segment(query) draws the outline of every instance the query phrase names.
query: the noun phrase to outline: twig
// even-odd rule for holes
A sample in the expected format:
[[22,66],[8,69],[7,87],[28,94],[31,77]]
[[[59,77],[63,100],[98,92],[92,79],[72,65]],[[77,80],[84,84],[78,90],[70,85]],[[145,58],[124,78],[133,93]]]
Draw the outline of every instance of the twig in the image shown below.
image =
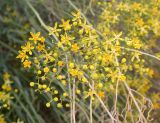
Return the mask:
[[138,52],[139,53],[153,58],[158,60],[159,62],[160,60],[160,58],[157,57],[151,54],[141,51],[134,49],[122,47],[120,48],[123,49],[134,52]]

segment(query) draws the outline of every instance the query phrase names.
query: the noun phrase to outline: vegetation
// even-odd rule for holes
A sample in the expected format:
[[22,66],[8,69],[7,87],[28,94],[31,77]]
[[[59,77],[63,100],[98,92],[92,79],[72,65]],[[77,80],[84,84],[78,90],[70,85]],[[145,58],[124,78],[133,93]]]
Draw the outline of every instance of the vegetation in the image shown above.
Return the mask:
[[151,122],[158,123],[160,122],[159,116],[160,112],[159,87],[159,64],[160,60],[159,49],[159,39],[160,1],[145,0],[129,1],[119,0],[121,1],[111,0],[84,0],[80,1],[76,0],[39,0],[35,1],[25,0],[5,0],[0,5],[0,30],[1,28],[0,37],[0,90],[0,123],[92,123],[120,123],[147,123]]

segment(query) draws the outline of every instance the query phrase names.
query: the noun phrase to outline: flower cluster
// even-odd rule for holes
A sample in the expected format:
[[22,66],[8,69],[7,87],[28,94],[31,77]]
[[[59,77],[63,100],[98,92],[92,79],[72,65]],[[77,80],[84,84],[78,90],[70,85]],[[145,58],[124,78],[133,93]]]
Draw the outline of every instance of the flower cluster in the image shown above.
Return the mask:
[[[160,26],[158,25],[160,17],[159,15],[160,3],[159,1],[154,1],[150,0],[147,2],[142,0],[138,1],[120,1],[112,0],[114,1],[106,2],[98,2],[99,6],[102,8],[102,12],[99,17],[99,21],[97,25],[97,29],[105,36],[110,37],[116,32],[123,32],[122,37],[127,37],[131,38],[124,41],[123,47],[138,50],[142,50],[148,52],[152,52],[153,48],[158,50],[157,43],[159,36]],[[131,59],[132,63],[132,67],[123,65],[124,64],[131,64],[127,61],[123,63],[123,60],[121,65],[125,68],[120,68],[125,70],[129,69],[133,69],[134,72],[139,73],[139,75],[135,74],[134,79],[128,80],[128,82],[132,88],[133,88],[137,90],[144,95],[150,95],[151,98],[153,94],[148,92],[151,88],[151,84],[153,84],[145,78],[138,75],[142,76],[147,73],[151,78],[154,74],[153,69],[146,68],[148,69],[144,69],[144,67],[150,65],[151,68],[150,62],[152,62],[152,60],[150,61],[149,59],[145,60],[145,57],[141,58],[141,54],[137,52],[127,52],[129,53],[125,53],[125,59]],[[156,98],[157,101],[153,101],[154,108],[156,108],[160,107],[158,103],[156,102],[160,99]],[[153,95],[157,95],[157,97],[159,97],[159,93],[155,94],[154,92]],[[153,52],[155,56],[157,54]]]
[[3,108],[8,108],[9,110],[10,106],[10,101],[12,98],[11,94],[12,88],[11,86],[12,82],[11,77],[10,79],[11,75],[10,74],[6,72],[6,73],[3,74],[3,81],[4,81],[2,85],[1,84],[0,98],[0,108],[5,107]]
[[[34,88],[36,92],[37,91],[44,94],[49,95],[50,99],[46,104],[46,107],[50,107],[53,101],[55,102],[58,108],[67,107],[71,106],[69,102],[76,98],[76,102],[82,100],[87,103],[89,98],[93,100],[97,103],[97,97],[103,100],[114,97],[117,82],[121,82],[119,83],[127,82],[130,86],[135,87],[139,86],[139,90],[142,88],[138,85],[149,84],[149,82],[144,80],[148,77],[152,77],[153,71],[145,65],[145,61],[142,57],[142,54],[135,52],[130,52],[126,51],[123,47],[141,49],[143,45],[140,40],[141,39],[136,38],[130,39],[126,37],[122,38],[123,33],[110,34],[110,36],[106,36],[98,32],[94,29],[92,25],[88,24],[86,20],[82,18],[79,10],[78,12],[72,13],[73,19],[66,20],[62,19],[61,24],[57,23],[52,27],[48,27],[49,33],[49,38],[45,40],[44,36],[40,36],[40,32],[36,33],[31,33],[31,36],[24,46],[23,45],[21,49],[17,58],[20,58],[25,68],[32,68],[36,76],[34,81],[30,82],[30,86]],[[126,93],[123,88],[124,87],[119,87],[118,94],[119,95],[123,97]],[[57,40],[52,41],[53,37]]]

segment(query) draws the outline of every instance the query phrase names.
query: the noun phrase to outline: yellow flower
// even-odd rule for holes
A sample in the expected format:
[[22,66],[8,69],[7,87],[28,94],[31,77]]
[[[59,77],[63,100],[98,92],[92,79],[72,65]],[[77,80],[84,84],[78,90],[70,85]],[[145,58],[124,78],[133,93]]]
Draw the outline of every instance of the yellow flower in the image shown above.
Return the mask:
[[45,85],[44,83],[42,86],[43,89],[46,89],[47,87],[46,83]]
[[69,24],[70,20],[64,21],[66,20],[62,19],[62,24],[58,26],[61,27],[66,31],[66,30],[70,30],[71,29],[71,25]]
[[33,87],[35,83],[34,82],[30,82],[30,86]]
[[42,76],[41,79],[44,80],[47,78],[44,76]]
[[91,75],[92,79],[98,79],[98,74],[96,73],[92,73]]
[[48,86],[46,89],[46,92],[49,92],[51,90]]
[[77,90],[76,91],[77,94],[81,94],[81,92],[79,89]]
[[74,68],[74,63],[70,63],[69,66],[70,68]]
[[58,75],[57,78],[58,80],[62,80],[63,78],[63,76],[62,75]]
[[63,96],[66,97],[69,95],[65,92],[64,94],[63,92]]
[[133,38],[131,41],[134,48],[139,49],[143,46],[142,45],[141,41],[137,38]]
[[142,27],[144,24],[144,22],[142,18],[139,18],[136,20],[136,24],[138,27]]
[[80,49],[79,48],[77,44],[73,44],[71,50],[71,51],[76,52]]
[[46,67],[43,69],[45,73],[48,73],[49,72],[49,68],[47,67]]
[[122,74],[119,79],[122,81],[125,81],[126,80],[126,76]]
[[69,72],[72,76],[77,76],[78,74],[78,70],[74,69],[70,69]]
[[11,89],[12,89],[10,85],[6,84],[4,84],[3,86],[2,84],[2,89],[6,91],[11,91]]
[[56,97],[53,99],[56,103],[58,100],[58,98]]
[[5,119],[3,115],[0,115],[0,123],[6,123]]
[[100,92],[98,93],[99,97],[103,98],[105,96],[104,93],[105,92]]
[[54,94],[58,94],[58,90],[54,90]]
[[95,67],[92,65],[91,65],[88,67],[92,70],[94,70]]
[[66,80],[62,80],[62,84],[65,85],[66,85]]
[[81,14],[79,10],[78,12],[74,13],[75,12],[70,13],[75,17],[71,20],[73,21],[77,21],[76,20],[80,22],[81,20],[80,21],[81,17]]
[[84,76],[82,79],[82,82],[87,82],[87,80]]
[[40,32],[35,33],[35,34],[31,32],[30,31],[31,37],[28,39],[34,41],[34,43],[37,43],[38,40],[43,40],[38,36],[40,36]]
[[88,66],[86,65],[84,65],[82,66],[83,70],[87,70],[88,68]]
[[99,88],[102,88],[103,86],[102,82],[101,84],[100,82],[98,85]]
[[3,80],[6,81],[4,80],[9,80],[11,75],[7,72],[6,71],[3,75]]
[[121,63],[125,63],[126,62],[126,58],[123,58],[121,61]]
[[47,104],[46,102],[46,106],[48,109],[51,105],[49,101]]
[[28,58],[28,57],[25,52],[21,51],[19,51],[19,53],[17,57],[15,58],[20,58],[22,62],[27,58]]
[[64,62],[62,61],[58,61],[58,66],[61,66],[59,67],[63,66]]
[[66,33],[65,35],[61,35],[61,43],[64,44],[70,44],[70,40],[71,41],[75,39],[75,37],[68,36]]
[[31,66],[31,61],[25,60],[23,63],[24,67],[26,68],[30,68]]
[[59,24],[55,23],[54,27],[48,27],[49,31],[49,35],[51,35],[56,34],[54,35],[59,36],[59,31],[60,33],[61,29],[58,29],[57,26]]
[[43,36],[39,38],[39,41],[42,43],[44,43],[45,39]]
[[26,45],[21,47],[23,51],[23,52],[27,53],[25,52],[29,52],[30,55],[32,55],[32,51],[30,51],[34,49],[34,48],[30,42],[27,42]]
[[86,98],[91,97],[93,99],[94,92],[90,89],[88,90],[90,91],[88,91],[86,96],[84,97]]
[[131,9],[138,10],[139,10],[141,5],[140,3],[133,3],[131,7],[133,8]]
[[52,70],[54,73],[58,71],[56,70],[58,69],[54,68]]
[[45,45],[43,44],[38,44],[37,47],[36,47],[39,52],[43,51],[45,47]]
[[62,104],[60,103],[58,103],[57,106],[58,108],[62,108]]

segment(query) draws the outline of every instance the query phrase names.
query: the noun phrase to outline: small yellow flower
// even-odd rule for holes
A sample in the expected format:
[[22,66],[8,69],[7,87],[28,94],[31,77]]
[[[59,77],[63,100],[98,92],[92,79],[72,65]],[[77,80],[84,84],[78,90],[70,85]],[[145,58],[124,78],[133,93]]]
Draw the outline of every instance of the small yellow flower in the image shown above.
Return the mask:
[[70,45],[71,43],[70,42],[76,38],[72,36],[69,36],[66,34],[62,35],[61,36],[61,40],[60,40],[62,44],[66,44]]
[[3,75],[3,80],[6,81],[4,80],[9,80],[11,75],[7,72],[6,71]]
[[84,65],[82,66],[83,70],[87,70],[88,68],[88,66],[86,65]]
[[92,65],[91,65],[88,67],[92,70],[94,70],[95,67]]
[[53,99],[56,103],[58,100],[58,98],[56,97]]
[[42,37],[40,37],[39,41],[42,43],[46,42],[45,41],[45,39],[42,35]]
[[58,69],[54,68],[51,70],[55,73],[58,71],[56,70]]
[[82,79],[82,82],[87,82],[87,80],[84,76]]
[[77,90],[76,91],[77,94],[81,94],[81,92],[79,89]]
[[37,74],[38,73],[40,75],[42,73],[41,70],[38,70]]
[[79,10],[78,12],[74,13],[73,11],[72,14],[74,17],[72,20],[73,21],[80,21],[81,17],[81,14]]
[[103,98],[105,96],[104,93],[105,92],[100,92],[98,93],[99,97]]
[[46,86],[48,85],[44,84],[42,85],[43,89],[46,89],[48,87]]
[[62,61],[58,61],[58,66],[61,66],[59,67],[63,66],[64,62]]
[[62,80],[62,84],[65,85],[66,85],[66,80]]
[[136,20],[136,24],[138,27],[142,27],[144,24],[144,22],[142,18],[139,18]]
[[11,91],[11,89],[12,89],[10,85],[8,85],[4,84],[3,86],[2,84],[2,89],[6,91]]
[[79,50],[79,46],[77,44],[73,44],[71,50],[71,51],[76,52]]
[[58,94],[58,90],[54,90],[54,94]]
[[2,115],[0,115],[0,123],[7,123],[5,120],[4,116]]
[[45,49],[45,45],[44,44],[40,44],[38,43],[37,47],[36,47],[39,52],[43,51]]
[[30,68],[31,66],[31,62],[27,60],[26,59],[23,63],[24,67],[26,68]]
[[47,67],[46,67],[43,69],[45,73],[48,73],[49,72],[49,68]]
[[62,75],[58,75],[57,78],[58,80],[62,80],[63,78],[63,76]]
[[70,63],[69,66],[70,68],[74,68],[74,63]]
[[28,59],[28,57],[25,52],[21,51],[19,51],[19,53],[17,57],[15,57],[21,59],[22,63],[27,57]]
[[98,74],[96,73],[92,73],[91,75],[92,79],[98,79]]
[[57,106],[58,108],[62,108],[62,104],[60,103],[58,103]]
[[36,84],[34,82],[30,82],[30,86],[32,87]]
[[102,88],[103,86],[102,82],[101,84],[100,82],[98,85],[99,88]]
[[38,85],[38,89],[42,89],[43,87],[43,85],[39,84]]
[[72,76],[77,76],[78,74],[78,70],[74,69],[70,69],[69,72]]
[[122,81],[125,81],[126,80],[126,76],[122,74],[119,79]]
[[63,96],[66,97],[69,95],[65,92],[64,94],[63,92]]
[[30,40],[33,40],[35,44],[36,43],[37,43],[38,40],[42,40],[41,39],[39,36],[40,36],[40,32],[34,33],[30,32],[31,36],[32,37],[28,39]]
[[71,29],[71,25],[69,24],[70,20],[64,21],[66,20],[62,19],[62,24],[58,26],[61,27],[66,31],[66,30],[70,30]]
[[48,92],[51,90],[48,86],[46,90]]
[[139,3],[135,3],[137,2],[133,3],[131,7],[133,8],[131,9],[138,10],[139,10],[141,6],[141,4]]
[[49,35],[51,35],[56,34],[54,35],[59,36],[59,32],[62,30],[57,28],[59,26],[57,25],[59,24],[55,23],[54,27],[48,27],[49,31]]
[[48,109],[51,105],[49,101],[47,104],[46,102],[46,106]]
[[30,55],[32,55],[32,50],[34,49],[34,45],[33,47],[32,44],[29,42],[27,42],[26,45],[21,47],[22,49],[22,51],[26,53],[27,52],[29,52]]
[[121,63],[125,63],[126,62],[126,58],[123,58],[121,61]]
[[46,80],[46,77],[44,76],[41,77],[42,80]]

